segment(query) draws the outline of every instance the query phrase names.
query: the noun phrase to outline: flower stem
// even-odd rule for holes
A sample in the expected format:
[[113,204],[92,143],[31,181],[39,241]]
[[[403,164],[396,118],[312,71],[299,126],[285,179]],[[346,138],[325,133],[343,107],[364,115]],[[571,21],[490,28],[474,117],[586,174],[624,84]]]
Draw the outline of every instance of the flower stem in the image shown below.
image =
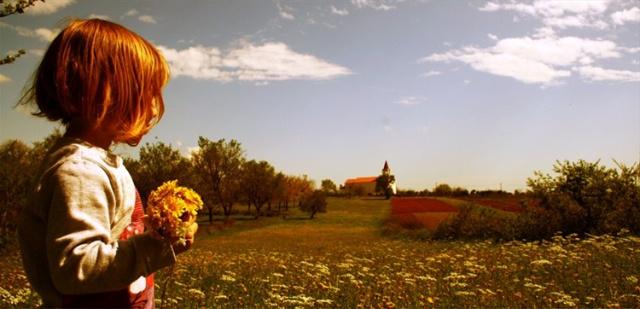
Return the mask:
[[160,305],[158,309],[162,309],[164,304],[166,294],[167,290],[167,286],[169,282],[173,278],[175,266],[175,263],[171,265],[171,266],[168,270],[169,273],[163,284],[163,290],[162,292]]

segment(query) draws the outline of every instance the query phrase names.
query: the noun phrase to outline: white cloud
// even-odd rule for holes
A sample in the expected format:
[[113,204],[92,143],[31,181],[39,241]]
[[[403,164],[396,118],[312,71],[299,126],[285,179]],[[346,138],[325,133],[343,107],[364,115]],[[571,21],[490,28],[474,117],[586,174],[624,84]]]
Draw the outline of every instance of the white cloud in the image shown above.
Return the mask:
[[173,76],[186,76],[196,79],[205,79],[225,82],[236,80],[260,82],[287,80],[325,80],[351,74],[353,73],[348,69],[328,62],[311,55],[298,53],[290,49],[286,44],[279,42],[271,42],[260,45],[256,45],[249,43],[245,43],[240,47],[224,53],[216,47],[195,46],[182,50],[171,49],[163,46],[159,47],[170,65]]
[[[49,0],[45,2],[36,1],[34,5],[29,7],[24,10],[25,14],[34,15],[43,15],[52,14],[65,7],[74,3],[75,3],[75,0]],[[14,5],[18,1],[12,0],[4,1]]]
[[294,20],[295,18],[296,17],[287,10],[292,10],[292,8],[287,6],[285,6],[284,7],[278,2],[277,4],[280,16],[284,19],[290,20]]
[[121,17],[121,19],[138,16],[137,19],[142,22],[147,23],[156,24],[157,22],[153,16],[145,14],[140,15],[140,12],[135,9],[130,9],[130,10],[124,13]]
[[588,66],[583,66],[576,69],[580,74],[582,78],[591,81],[611,81],[634,82],[640,82],[640,72],[636,72],[625,70],[615,70],[605,69],[600,67]]
[[476,70],[502,76],[510,77],[525,83],[552,85],[560,83],[562,79],[571,76],[571,72],[567,68],[573,65],[591,63],[596,59],[617,58],[621,56],[615,43],[611,41],[585,39],[573,37],[534,39],[527,37],[520,38],[509,38],[498,41],[495,46],[487,48],[481,48],[469,46],[443,53],[435,53],[420,60],[424,62],[445,62],[458,61],[468,64]]
[[91,14],[87,17],[90,19],[97,19],[106,20],[110,20],[110,17],[107,15]]
[[142,22],[155,24],[157,23],[154,17],[153,17],[149,15],[140,15],[138,18],[138,20],[142,21]]
[[359,8],[370,8],[376,10],[391,10],[396,8],[395,6],[386,4],[384,0],[351,0],[352,4]]
[[604,20],[604,14],[608,7],[610,1],[556,1],[538,0],[528,4],[524,3],[506,2],[490,2],[481,7],[480,10],[490,12],[501,10],[514,11],[540,19],[545,26],[554,27],[564,29],[571,27],[604,29],[609,26]]
[[201,148],[199,146],[196,146],[192,147],[187,147],[186,149],[186,153],[185,157],[188,159],[192,159],[194,154],[196,154],[200,152]]
[[13,81],[8,76],[1,74],[0,75],[0,83],[5,83]]
[[402,98],[395,101],[396,104],[406,105],[408,105],[406,106],[419,104],[425,101],[425,99],[424,97],[414,96],[409,96],[411,97]]
[[48,42],[52,41],[55,37],[60,31],[60,29],[54,29],[52,30],[44,28],[38,28],[34,30],[21,26],[14,26],[0,21],[0,27],[6,27],[16,32],[19,36],[35,38],[39,39],[41,41]]
[[130,10],[124,13],[122,17],[132,17],[137,15],[140,13],[135,9],[130,9]]
[[336,15],[340,15],[342,16],[349,15],[349,11],[345,8],[343,9],[339,9],[332,5],[331,8],[331,12]]
[[634,8],[626,10],[616,12],[612,14],[611,13],[611,18],[615,24],[621,25],[627,22],[632,22],[639,23],[640,21],[640,8],[636,7],[632,7]]
[[439,75],[443,73],[439,71],[436,71],[432,70],[427,72],[426,72],[420,75],[422,77],[429,77]]

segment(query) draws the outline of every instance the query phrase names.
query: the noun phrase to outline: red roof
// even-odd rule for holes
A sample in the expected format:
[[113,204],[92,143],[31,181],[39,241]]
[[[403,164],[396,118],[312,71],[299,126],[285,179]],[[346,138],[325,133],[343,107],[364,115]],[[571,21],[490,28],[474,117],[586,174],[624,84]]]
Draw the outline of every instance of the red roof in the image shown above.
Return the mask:
[[357,177],[359,178],[352,179],[348,179],[345,183],[345,184],[358,183],[366,183],[375,182],[378,177]]

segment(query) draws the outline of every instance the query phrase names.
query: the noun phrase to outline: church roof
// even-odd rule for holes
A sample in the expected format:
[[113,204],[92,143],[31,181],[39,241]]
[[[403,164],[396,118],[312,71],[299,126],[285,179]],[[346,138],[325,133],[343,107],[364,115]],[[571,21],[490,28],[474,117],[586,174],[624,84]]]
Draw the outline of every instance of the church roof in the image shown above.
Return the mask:
[[347,179],[346,184],[357,183],[366,183],[375,182],[378,177],[357,177],[359,178],[351,179]]
[[384,170],[390,170],[389,166],[386,160],[385,159],[385,163],[383,169]]

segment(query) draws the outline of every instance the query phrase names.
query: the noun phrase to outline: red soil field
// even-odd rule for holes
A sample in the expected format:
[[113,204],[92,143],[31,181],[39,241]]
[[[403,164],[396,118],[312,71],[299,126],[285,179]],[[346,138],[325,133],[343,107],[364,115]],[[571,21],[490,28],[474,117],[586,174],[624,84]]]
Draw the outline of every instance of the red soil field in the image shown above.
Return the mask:
[[446,203],[439,200],[428,198],[395,198],[391,200],[392,215],[405,214],[415,213],[434,212],[457,212],[458,210],[456,207]]
[[520,212],[524,210],[520,204],[520,199],[514,198],[486,199],[488,198],[466,198],[463,200],[468,201],[485,206],[491,207],[499,210],[511,212]]
[[426,227],[432,229],[436,229],[440,223],[450,219],[455,215],[451,212],[424,212],[422,213],[408,213],[402,214],[392,215],[392,219],[395,223],[399,224],[405,228],[411,229],[412,228],[421,228]]

